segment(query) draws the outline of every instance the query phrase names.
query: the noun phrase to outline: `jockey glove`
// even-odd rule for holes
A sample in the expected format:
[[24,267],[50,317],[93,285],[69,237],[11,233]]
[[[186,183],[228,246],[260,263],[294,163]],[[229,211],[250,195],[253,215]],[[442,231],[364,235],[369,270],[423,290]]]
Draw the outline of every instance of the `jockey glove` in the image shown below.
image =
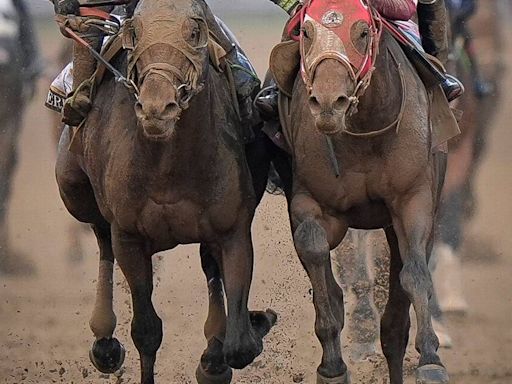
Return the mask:
[[74,15],[78,15],[79,13],[80,4],[78,0],[53,0],[54,8],[56,14],[64,15],[68,15],[72,14]]

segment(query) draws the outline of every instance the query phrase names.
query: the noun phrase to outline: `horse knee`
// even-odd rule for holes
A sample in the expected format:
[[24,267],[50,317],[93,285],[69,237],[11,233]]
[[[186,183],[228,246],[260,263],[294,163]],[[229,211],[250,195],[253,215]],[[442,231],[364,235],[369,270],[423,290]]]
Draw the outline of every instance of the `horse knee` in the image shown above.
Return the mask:
[[404,263],[403,267],[400,273],[400,283],[405,292],[409,295],[426,293],[429,300],[433,292],[433,287],[431,278],[426,263],[412,261]]
[[307,219],[300,224],[295,231],[294,236],[294,243],[299,257],[304,264],[324,264],[329,258],[329,245],[327,240],[327,236],[325,231],[318,222],[312,219]]

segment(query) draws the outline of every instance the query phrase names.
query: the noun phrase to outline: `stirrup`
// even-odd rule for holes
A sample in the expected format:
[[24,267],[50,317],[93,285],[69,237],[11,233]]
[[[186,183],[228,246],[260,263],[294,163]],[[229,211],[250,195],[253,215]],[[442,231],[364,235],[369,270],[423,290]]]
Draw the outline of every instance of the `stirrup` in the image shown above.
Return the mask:
[[264,120],[271,120],[277,118],[279,114],[278,107],[278,90],[275,85],[271,85],[262,89],[256,96],[254,101],[254,105],[261,115]]

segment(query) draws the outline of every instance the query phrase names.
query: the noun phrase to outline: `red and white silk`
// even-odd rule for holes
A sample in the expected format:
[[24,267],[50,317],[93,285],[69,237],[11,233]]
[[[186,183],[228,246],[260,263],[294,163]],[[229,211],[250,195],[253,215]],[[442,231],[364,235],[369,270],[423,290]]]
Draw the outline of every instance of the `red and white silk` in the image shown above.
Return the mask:
[[372,5],[384,18],[392,20],[408,20],[412,18],[416,11],[417,4],[417,0],[372,0],[371,3]]

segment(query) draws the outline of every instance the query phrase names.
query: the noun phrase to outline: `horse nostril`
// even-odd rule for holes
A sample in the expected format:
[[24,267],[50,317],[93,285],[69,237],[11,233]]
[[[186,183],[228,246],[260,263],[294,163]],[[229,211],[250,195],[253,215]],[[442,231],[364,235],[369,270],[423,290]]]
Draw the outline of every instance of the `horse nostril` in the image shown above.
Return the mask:
[[313,113],[320,113],[321,109],[321,107],[320,103],[316,97],[317,96],[310,96],[308,101],[309,103],[310,108]]
[[140,117],[141,116],[143,115],[143,108],[141,103],[137,101],[134,107],[136,115]]
[[165,107],[163,116],[167,117],[168,118],[176,118],[180,112],[180,108],[178,104],[175,102],[171,102]]
[[349,98],[346,96],[341,96],[336,99],[337,100],[333,103],[333,107],[335,110],[342,111],[346,108],[349,102]]

